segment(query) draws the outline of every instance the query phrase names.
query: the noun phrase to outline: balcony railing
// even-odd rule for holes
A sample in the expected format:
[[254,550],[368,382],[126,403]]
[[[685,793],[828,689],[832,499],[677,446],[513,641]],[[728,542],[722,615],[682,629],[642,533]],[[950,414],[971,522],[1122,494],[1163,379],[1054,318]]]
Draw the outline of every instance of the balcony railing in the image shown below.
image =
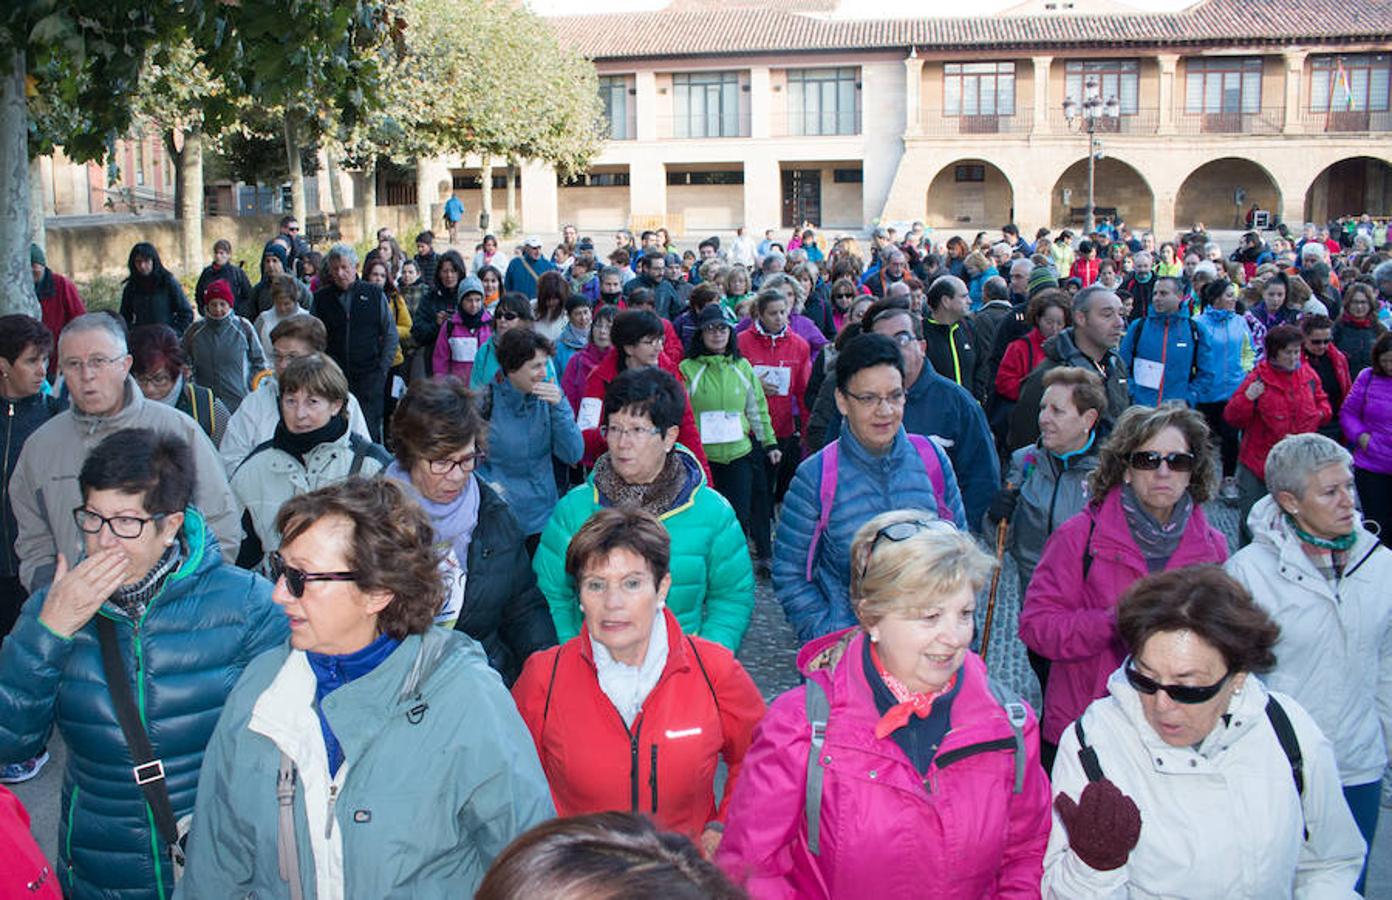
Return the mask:
[[1016,135],[1030,133],[1033,123],[1033,109],[1018,110],[1012,115],[969,115],[947,116],[936,110],[925,112],[922,123],[922,134],[932,137],[962,135],[980,136],[995,134],[1009,134]]
[[1368,133],[1392,131],[1392,111],[1378,111],[1335,109],[1328,111],[1303,109],[1300,114],[1300,121],[1306,134],[1331,133]]
[[857,109],[848,111],[810,112],[796,113],[783,110],[774,110],[769,117],[769,131],[771,137],[825,137],[859,135],[862,129],[861,112]]
[[714,115],[669,115],[656,117],[657,139],[697,139],[746,138],[751,135],[749,111],[741,111],[737,113]]
[[[1159,108],[1141,108],[1130,114],[1125,114],[1115,117],[1102,116],[1096,122],[1095,131],[1099,134],[1127,134],[1150,135],[1157,133],[1159,121]],[[1085,124],[1078,119],[1071,126],[1062,109],[1056,108],[1050,110],[1048,121],[1050,131],[1061,134],[1074,130],[1086,132]]]
[[1281,133],[1284,107],[1264,107],[1256,112],[1226,112],[1212,113],[1177,111],[1175,118],[1176,133],[1183,135],[1227,134],[1260,135]]
[[632,111],[625,115],[610,116],[605,119],[604,139],[617,141],[626,140],[634,140],[636,136],[636,116]]

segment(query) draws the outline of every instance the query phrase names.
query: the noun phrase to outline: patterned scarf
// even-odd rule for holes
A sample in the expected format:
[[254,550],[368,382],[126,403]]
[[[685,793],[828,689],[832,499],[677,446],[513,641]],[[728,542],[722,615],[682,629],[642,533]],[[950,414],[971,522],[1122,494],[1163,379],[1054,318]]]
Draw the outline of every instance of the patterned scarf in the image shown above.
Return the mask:
[[620,508],[638,508],[659,517],[671,509],[686,483],[685,468],[675,452],[669,452],[663,468],[654,481],[648,484],[631,484],[621,479],[614,470],[608,453],[603,454],[596,462],[593,475],[595,485],[609,505]]
[[181,541],[176,539],[165,551],[152,568],[138,582],[118,588],[108,600],[133,621],[138,621],[144,614],[151,600],[157,595],[168,575],[177,569],[182,560],[183,550]]
[[898,702],[883,715],[875,727],[876,739],[883,739],[908,723],[911,716],[927,718],[931,711],[934,700],[951,691],[959,676],[956,672],[943,687],[934,692],[913,692],[900,680],[886,670],[873,643],[870,646],[870,655],[877,674]]
[[1334,540],[1324,539],[1311,534],[1300,527],[1296,519],[1288,513],[1283,514],[1288,526],[1301,542],[1301,547],[1319,572],[1332,584],[1337,585],[1347,564],[1348,553],[1357,542],[1357,530]]
[[1145,510],[1131,486],[1123,485],[1121,504],[1132,536],[1146,561],[1150,573],[1162,571],[1181,541],[1193,508],[1193,497],[1186,491],[1175,505],[1168,522],[1161,523]]

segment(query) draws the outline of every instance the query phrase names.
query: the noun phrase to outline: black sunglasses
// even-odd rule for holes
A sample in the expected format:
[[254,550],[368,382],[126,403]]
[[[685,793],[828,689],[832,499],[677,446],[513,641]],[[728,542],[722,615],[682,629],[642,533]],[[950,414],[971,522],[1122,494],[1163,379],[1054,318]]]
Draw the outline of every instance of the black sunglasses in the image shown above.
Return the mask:
[[1163,455],[1155,451],[1135,451],[1129,457],[1129,467],[1139,470],[1149,471],[1158,470],[1162,462],[1168,465],[1171,471],[1178,472],[1188,472],[1192,471],[1196,462],[1195,454],[1187,452],[1174,452]]
[[312,573],[287,565],[284,559],[278,551],[273,551],[269,556],[268,563],[269,575],[273,584],[284,578],[287,588],[293,597],[298,599],[303,597],[307,583],[315,581],[338,582],[351,582],[357,580],[359,574],[351,571]]
[[879,529],[874,536],[870,544],[861,569],[861,578],[864,579],[870,562],[877,546],[883,538],[896,543],[909,539],[922,530],[933,528],[934,524],[928,520],[912,520],[896,522]]
[[1218,682],[1207,686],[1169,685],[1160,683],[1136,671],[1129,658],[1123,668],[1127,679],[1131,686],[1139,692],[1152,696],[1162,689],[1175,703],[1191,705],[1207,702],[1218,694],[1233,673],[1230,669]]
[[498,314],[497,318],[506,321],[513,321],[521,318],[516,312],[506,311]]

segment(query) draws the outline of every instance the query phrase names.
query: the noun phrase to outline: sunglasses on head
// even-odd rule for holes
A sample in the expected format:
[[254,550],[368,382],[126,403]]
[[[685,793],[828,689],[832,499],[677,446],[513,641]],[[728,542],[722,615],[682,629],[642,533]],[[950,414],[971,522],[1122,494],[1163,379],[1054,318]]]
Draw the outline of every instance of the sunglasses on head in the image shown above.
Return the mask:
[[290,594],[297,599],[302,598],[308,582],[318,581],[339,582],[351,582],[357,580],[358,573],[350,571],[311,573],[288,565],[278,551],[273,551],[268,558],[268,567],[270,578],[273,584],[278,583],[283,577]]
[[869,564],[880,541],[885,539],[896,543],[907,540],[923,530],[935,528],[937,524],[931,520],[916,519],[892,523],[878,530],[871,541],[865,557],[861,572],[862,579],[865,577]]
[[1133,660],[1128,659],[1123,668],[1127,679],[1131,686],[1139,692],[1148,695],[1153,695],[1162,689],[1175,703],[1191,705],[1207,702],[1218,694],[1233,673],[1230,669],[1219,681],[1211,685],[1203,686],[1169,685],[1160,683],[1136,671]]
[[1163,455],[1155,451],[1135,451],[1129,457],[1129,467],[1139,470],[1149,471],[1158,470],[1163,461],[1173,472],[1190,472],[1194,467],[1197,458],[1193,453],[1185,452],[1173,452]]

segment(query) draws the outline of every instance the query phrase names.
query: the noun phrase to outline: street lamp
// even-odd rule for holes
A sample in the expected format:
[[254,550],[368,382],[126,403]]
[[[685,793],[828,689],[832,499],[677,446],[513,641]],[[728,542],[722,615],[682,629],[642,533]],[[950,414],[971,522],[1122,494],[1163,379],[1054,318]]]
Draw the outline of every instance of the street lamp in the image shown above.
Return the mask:
[[1068,128],[1075,130],[1084,129],[1089,137],[1087,203],[1084,231],[1091,235],[1095,229],[1095,163],[1101,156],[1101,143],[1096,136],[1097,123],[1101,118],[1116,119],[1120,113],[1120,102],[1116,96],[1102,98],[1100,85],[1095,76],[1088,76],[1083,87],[1082,104],[1070,97],[1066,97],[1063,104],[1063,111]]

